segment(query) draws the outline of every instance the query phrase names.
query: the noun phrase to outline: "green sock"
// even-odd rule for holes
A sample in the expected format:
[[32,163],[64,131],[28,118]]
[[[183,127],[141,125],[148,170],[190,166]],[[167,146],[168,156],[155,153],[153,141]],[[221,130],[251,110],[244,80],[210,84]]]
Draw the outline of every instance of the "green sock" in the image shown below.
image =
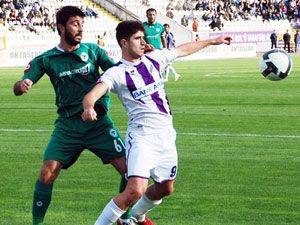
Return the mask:
[[125,190],[127,183],[127,179],[123,176],[122,175],[119,187],[119,193],[123,192]]
[[[119,191],[120,193],[124,191],[127,184],[127,180],[124,176],[123,178],[122,176],[119,188]],[[131,209],[128,209],[123,215],[122,213],[121,219],[127,219],[131,217]]]
[[37,180],[35,187],[33,198],[32,212],[33,218],[33,225],[42,225],[48,206],[50,205],[52,193],[53,184],[44,184]]

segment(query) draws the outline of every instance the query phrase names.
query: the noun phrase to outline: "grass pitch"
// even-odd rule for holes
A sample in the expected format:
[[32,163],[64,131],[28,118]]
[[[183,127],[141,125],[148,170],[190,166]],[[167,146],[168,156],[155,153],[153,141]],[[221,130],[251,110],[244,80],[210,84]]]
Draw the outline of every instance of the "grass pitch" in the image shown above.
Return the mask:
[[[266,80],[258,71],[258,59],[237,59],[187,62],[175,62],[174,66],[181,77],[177,82],[172,81],[172,74],[166,86],[174,117],[174,124],[178,134],[177,143],[179,158],[179,171],[173,195],[166,198],[160,206],[148,214],[157,225],[293,225],[300,224],[300,56],[293,58],[294,62],[293,72],[285,80],[274,82]],[[43,151],[50,135],[56,115],[55,98],[50,82],[46,76],[32,88],[29,94],[19,97],[13,96],[12,87],[15,81],[21,78],[23,68],[0,68],[1,101],[0,112],[0,154],[1,158],[0,175],[0,225],[22,225],[31,223],[31,206],[33,188],[42,163]],[[46,224],[53,225],[65,224],[70,225],[93,224],[106,203],[118,192],[119,177],[110,166],[104,166],[91,152],[85,151],[75,165],[66,171],[62,171],[54,186],[52,202],[46,216]],[[116,96],[112,94],[112,105],[111,114],[118,128],[124,133],[126,129],[126,114]]]

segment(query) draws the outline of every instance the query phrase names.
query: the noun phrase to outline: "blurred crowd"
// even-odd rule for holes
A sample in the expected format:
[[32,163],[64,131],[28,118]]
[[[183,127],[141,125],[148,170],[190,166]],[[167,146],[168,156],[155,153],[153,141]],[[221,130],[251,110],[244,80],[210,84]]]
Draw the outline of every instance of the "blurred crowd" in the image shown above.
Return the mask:
[[[51,30],[55,30],[55,7],[48,7],[46,3],[49,5],[49,1],[45,0],[0,0],[0,19],[3,24],[9,26],[9,30],[14,30],[15,25],[25,26],[29,30],[33,32],[37,32],[37,27],[45,27]],[[93,17],[97,17],[98,13],[96,9],[86,6],[81,6],[82,10],[86,16]],[[59,0],[55,2],[63,2],[63,0]]]
[[283,20],[288,19],[289,21],[300,18],[300,0],[170,0],[170,1],[166,8],[166,15],[171,18],[174,18],[179,11],[185,11],[186,13],[181,19],[181,25],[187,26],[189,21],[193,21],[193,26],[199,21],[211,22],[210,23],[211,28],[216,28],[221,29],[222,25],[222,21],[236,21],[259,20],[265,21],[278,20]]
[[[168,0],[169,2],[166,8],[166,16],[167,16],[173,19],[179,16],[182,25],[187,27],[189,23],[192,23],[192,29],[197,32],[198,23],[203,22],[208,23],[212,30],[221,30],[223,26],[223,21],[236,21],[259,20],[265,21],[278,20],[287,20],[291,21],[296,19],[300,19],[300,0]],[[47,0],[0,0],[0,20],[4,25],[8,25],[13,30],[15,25],[25,26],[29,30],[35,32],[37,31],[37,26],[41,27],[45,27],[51,30],[55,30],[55,10]],[[93,17],[98,17],[97,9],[86,6],[81,6],[82,10],[86,16]],[[145,0],[141,2],[149,7],[149,2]],[[54,2],[63,2],[63,0],[58,0]],[[182,11],[185,14],[182,16]]]

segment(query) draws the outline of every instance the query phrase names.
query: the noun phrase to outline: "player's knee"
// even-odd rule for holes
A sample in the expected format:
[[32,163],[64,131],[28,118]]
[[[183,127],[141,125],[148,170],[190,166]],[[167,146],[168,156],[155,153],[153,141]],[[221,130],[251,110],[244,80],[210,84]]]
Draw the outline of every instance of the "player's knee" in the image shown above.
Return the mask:
[[142,197],[142,196],[145,192],[145,191],[143,188],[139,187],[134,187],[130,188],[131,187],[127,188],[128,204],[129,205],[133,204],[135,202]]
[[168,186],[163,190],[162,194],[163,196],[167,196],[172,194],[174,190],[174,187],[172,186]]
[[53,161],[45,161],[43,166],[41,170],[40,177],[40,181],[45,184],[50,184],[54,182],[58,175],[62,166],[59,162]]

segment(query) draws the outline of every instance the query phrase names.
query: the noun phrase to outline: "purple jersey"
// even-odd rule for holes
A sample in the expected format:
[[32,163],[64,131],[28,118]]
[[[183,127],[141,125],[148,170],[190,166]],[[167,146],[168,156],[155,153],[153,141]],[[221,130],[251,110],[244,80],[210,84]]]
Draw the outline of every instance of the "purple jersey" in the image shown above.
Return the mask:
[[175,47],[175,41],[174,36],[172,32],[167,32],[165,33],[165,37],[167,44],[167,48],[170,49]]
[[173,48],[172,50],[167,49],[157,50],[150,52],[143,56],[139,62],[135,63],[130,62],[123,59],[114,66],[108,70],[101,76],[100,80],[109,86],[110,91],[117,93],[127,112],[129,125],[142,125],[146,127],[155,128],[172,124],[172,118],[171,111],[164,87],[164,82],[161,73],[165,68],[165,66],[177,57],[177,50]]

